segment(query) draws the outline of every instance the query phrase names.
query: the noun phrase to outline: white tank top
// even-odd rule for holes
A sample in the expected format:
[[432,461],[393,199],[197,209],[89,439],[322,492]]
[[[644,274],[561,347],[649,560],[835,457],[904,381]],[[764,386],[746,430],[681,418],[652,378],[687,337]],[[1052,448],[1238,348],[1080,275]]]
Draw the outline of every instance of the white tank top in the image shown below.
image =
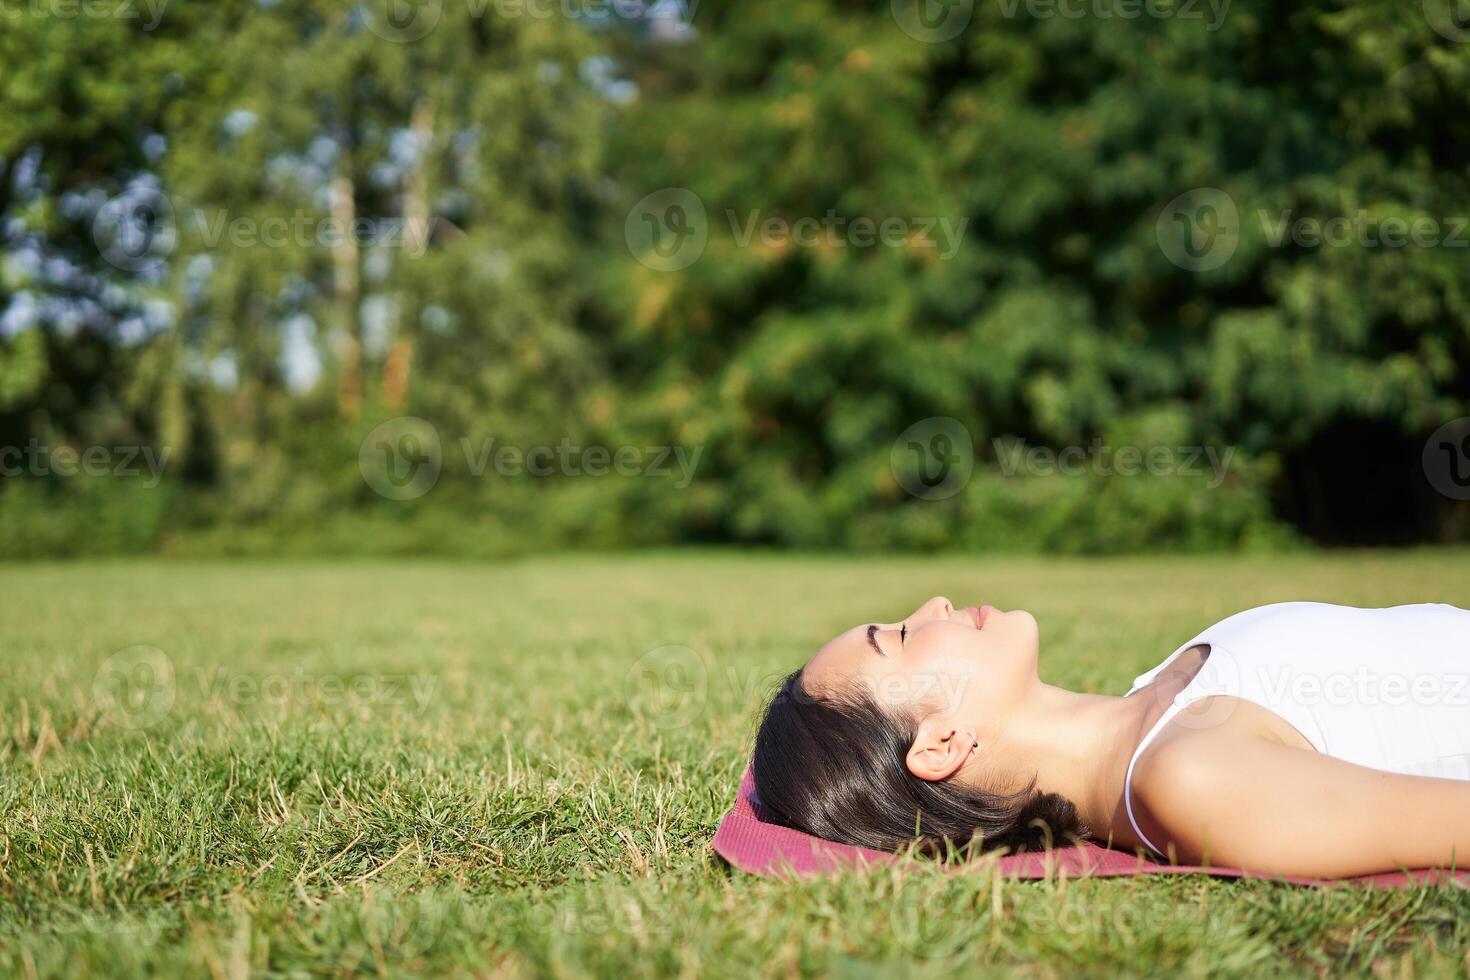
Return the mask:
[[[1470,611],[1439,603],[1365,609],[1312,602],[1289,602],[1254,608],[1229,617],[1189,640],[1158,666],[1135,679],[1130,695],[1136,694],[1189,648],[1208,644],[1209,654],[1198,674],[1176,696],[1134,751],[1125,777],[1124,798],[1129,821],[1141,841],[1161,854],[1138,826],[1131,803],[1131,780],[1136,759],[1157,735],[1191,703],[1220,694],[1259,704],[1292,726],[1321,753],[1356,764],[1394,773],[1470,780]],[[1223,722],[1238,702],[1223,700],[1178,719],[1181,725],[1205,729]]]

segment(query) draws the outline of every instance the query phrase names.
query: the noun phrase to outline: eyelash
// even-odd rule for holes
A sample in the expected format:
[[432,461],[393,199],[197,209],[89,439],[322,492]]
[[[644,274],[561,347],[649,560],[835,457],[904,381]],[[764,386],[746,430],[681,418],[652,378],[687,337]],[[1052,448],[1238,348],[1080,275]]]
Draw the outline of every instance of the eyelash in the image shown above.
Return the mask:
[[901,645],[902,645],[906,637],[907,627],[906,629],[906,623],[901,625],[901,631],[900,635]]

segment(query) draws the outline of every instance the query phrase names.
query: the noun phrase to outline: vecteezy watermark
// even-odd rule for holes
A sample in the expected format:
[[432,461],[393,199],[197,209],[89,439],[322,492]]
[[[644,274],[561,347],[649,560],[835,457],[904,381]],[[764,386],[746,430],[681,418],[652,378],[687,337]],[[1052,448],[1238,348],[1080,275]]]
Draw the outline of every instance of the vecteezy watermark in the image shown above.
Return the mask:
[[[1152,905],[1143,906],[1113,894],[1104,902],[1087,893],[1085,879],[1064,889],[990,889],[989,902],[978,902],[972,876],[941,875],[925,880],[914,880],[903,900],[888,903],[886,930],[909,954],[925,959],[943,959],[967,955],[966,951],[981,949],[994,941],[995,930],[1008,920],[1007,934],[1023,931],[1038,935],[1075,937],[1096,936],[1101,943],[1115,943],[1120,936],[1131,937],[1157,914]],[[1069,847],[1067,840],[1053,840],[1056,848]],[[972,906],[966,915],[946,911]],[[1001,877],[999,866],[988,869],[990,874]],[[983,874],[983,863],[976,871]]]
[[[1470,248],[1470,215],[1428,216],[1376,215],[1363,208],[1352,213],[1327,216],[1299,215],[1293,208],[1275,212],[1258,208],[1253,215],[1260,229],[1260,240],[1267,248],[1276,249],[1291,245],[1300,248]],[[1217,188],[1196,188],[1176,197],[1159,212],[1155,236],[1164,255],[1179,268],[1199,272],[1220,268],[1235,255],[1243,227],[1237,202],[1227,193]]]
[[871,675],[853,679],[856,686],[865,690],[875,703],[894,711],[918,711],[935,710],[953,713],[961,709],[968,680],[942,674],[924,672],[914,673],[895,673]]
[[[952,874],[927,879],[915,878],[905,889],[903,900],[885,902],[885,917],[881,924],[882,933],[894,940],[909,956],[921,960],[947,959],[964,955],[966,950],[981,950],[992,937],[990,915],[999,913],[999,909],[974,908],[973,882],[959,883]],[[975,841],[983,846],[983,839]]]
[[830,209],[821,217],[801,217],[794,219],[749,210],[742,217],[733,208],[725,211],[735,243],[744,249],[758,236],[762,245],[769,248],[804,248],[827,249],[876,247],[938,249],[937,256],[949,261],[958,251],[970,218],[926,217],[905,218],[892,216],[879,220],[866,217],[847,218]]
[[[734,702],[742,710],[753,708],[769,697],[786,676],[787,671],[767,672],[749,667],[746,663],[733,663],[717,669],[713,656],[686,646],[669,644],[646,652],[631,664],[624,677],[624,701],[636,717],[662,729],[687,727],[700,719],[714,694]],[[954,712],[961,706],[968,682],[941,675],[922,672],[900,674],[895,672],[862,679],[859,684],[879,703],[889,707],[926,708]],[[808,699],[815,696],[798,687],[789,696]]]
[[907,428],[895,439],[890,451],[890,467],[896,481],[907,493],[924,500],[936,501],[953,497],[963,489],[972,475],[974,466],[974,442],[969,430],[959,420],[949,417],[930,417],[915,423]]
[[1054,17],[1075,20],[1089,17],[1099,20],[1136,20],[1142,18],[1158,20],[1209,20],[1204,29],[1209,32],[1219,30],[1228,14],[1231,0],[995,0],[1004,18],[1014,19],[1023,11],[1030,19],[1046,19]]
[[227,209],[179,208],[171,197],[154,187],[133,188],[106,201],[93,218],[92,236],[103,258],[115,267],[130,272],[144,272],[160,267],[176,249],[182,233],[188,233],[206,250],[217,250],[224,244],[237,249],[319,248],[332,250],[350,242],[360,248],[397,248],[414,260],[426,253],[428,234],[418,233],[406,218],[359,218],[349,222],[297,208],[289,213],[260,217],[233,215]]
[[1259,690],[1271,705],[1386,707],[1470,707],[1470,673],[1412,673],[1371,668],[1364,663],[1351,668],[1323,672],[1299,670],[1289,666],[1258,668]]
[[466,0],[470,14],[478,19],[488,7],[493,7],[496,16],[503,19],[524,18],[542,20],[558,18],[598,25],[616,23],[662,23],[673,24],[686,29],[690,27],[698,6],[698,0]]
[[80,448],[66,445],[51,447],[32,437],[25,446],[0,446],[0,477],[32,476],[41,477],[103,476],[130,477],[146,476],[142,486],[151,489],[160,482],[172,451],[170,447],[155,448],[151,446],[91,446]]
[[[723,213],[735,246],[745,249],[757,244],[771,250],[809,249],[821,251],[882,247],[932,251],[943,260],[953,259],[960,247],[970,219],[933,216],[877,218],[841,215],[834,208],[819,216],[792,217],[767,213],[757,209],[742,211],[728,207]],[[625,221],[625,240],[631,254],[642,264],[659,271],[677,271],[690,267],[704,255],[711,227],[705,203],[698,195],[683,187],[669,187],[646,195],[631,209]]]
[[1422,464],[1427,481],[1441,494],[1453,500],[1470,500],[1470,417],[1463,417],[1448,422],[1435,431],[1426,442],[1422,452]]
[[665,645],[645,653],[631,665],[624,677],[624,698],[634,715],[661,728],[677,728],[689,726],[703,713],[708,700],[712,665],[709,657],[683,645]]
[[[499,19],[545,19],[558,18],[598,26],[620,22],[673,26],[675,36],[690,28],[699,0],[464,0],[465,8],[473,19],[479,20],[491,14]],[[445,0],[366,0],[363,22],[370,31],[388,42],[407,44],[422,40],[438,27],[443,17]]]
[[1425,18],[1434,31],[1449,40],[1458,43],[1470,43],[1470,6],[1462,0],[1422,0],[1422,8]]
[[93,679],[93,703],[123,727],[137,729],[151,727],[164,719],[178,695],[173,660],[159,648],[146,645],[136,645],[114,653],[103,662]]
[[1196,477],[1208,474],[1207,489],[1215,489],[1225,481],[1236,447],[1227,447],[1222,451],[1213,446],[1110,446],[1097,439],[1085,446],[1073,445],[1057,449],[1045,446],[1028,446],[1024,439],[997,439],[991,442],[1003,475],[1009,477],[1019,474],[1034,476],[1082,476],[1090,474],[1102,477],[1147,475],[1157,477]]
[[[436,948],[446,934],[462,922],[466,909],[466,900],[458,890],[432,888],[409,895],[391,888],[365,888],[362,893],[353,895],[351,917],[363,941],[390,965],[418,959]],[[412,842],[404,848],[418,846]]]
[[1176,724],[1195,730],[1213,729],[1227,721],[1235,712],[1241,692],[1270,710],[1324,706],[1348,706],[1372,709],[1462,709],[1470,705],[1470,671],[1418,671],[1359,661],[1308,669],[1292,664],[1242,662],[1226,647],[1215,645],[1208,649],[1191,680],[1191,663],[1174,664],[1172,660],[1149,687],[1162,704],[1172,704],[1177,686],[1158,682],[1177,671],[1197,689],[1236,696],[1201,698],[1176,715]]
[[436,676],[414,673],[325,672],[315,673],[298,666],[290,671],[259,674],[236,672],[218,666],[197,671],[198,693],[206,702],[248,707],[260,705],[279,708],[292,704],[307,704],[358,708],[366,706],[402,707],[421,713],[436,692],[439,680]]
[[967,28],[973,17],[975,4],[974,0],[890,0],[890,11],[897,26],[910,37],[923,43],[942,43],[956,38]]
[[[1023,16],[1037,21],[1057,17],[1073,20],[1091,17],[1101,21],[1149,19],[1162,20],[1208,20],[1205,30],[1213,32],[1222,27],[1232,0],[994,0],[1000,15],[1008,20]],[[891,0],[890,8],[894,21],[904,33],[916,40],[927,43],[942,43],[958,37],[972,22],[976,0]]]
[[638,900],[619,893],[606,902],[569,901],[557,910],[555,920],[559,933],[566,936],[601,937],[631,937],[666,936],[673,932],[684,911],[676,905],[661,901]]
[[693,192],[681,187],[668,187],[646,195],[631,209],[625,221],[625,241],[632,255],[642,264],[658,271],[677,271],[689,267],[701,257],[707,245],[709,231],[707,214],[702,200]]
[[1289,241],[1298,247],[1311,249],[1321,247],[1399,248],[1410,246],[1425,248],[1470,248],[1470,216],[1455,216],[1440,218],[1421,216],[1410,219],[1396,216],[1376,217],[1361,209],[1351,215],[1339,215],[1331,217],[1297,216],[1291,209],[1275,214],[1262,209],[1257,212],[1267,246],[1277,248]]
[[[503,478],[592,477],[620,476],[671,479],[676,490],[686,489],[693,480],[705,448],[668,445],[623,446],[583,445],[563,436],[558,442],[525,446],[504,443],[494,436],[478,437],[463,436],[456,440],[467,473],[477,479],[492,471]],[[407,501],[424,495],[436,485],[443,468],[443,444],[437,429],[431,423],[416,417],[398,417],[378,425],[364,438],[359,451],[359,469],[368,486],[383,497]]]
[[101,713],[122,727],[139,730],[154,727],[168,716],[181,695],[197,696],[199,703],[240,707],[307,705],[354,708],[375,707],[400,708],[421,714],[437,691],[438,677],[416,673],[314,672],[300,666],[284,672],[244,673],[218,666],[192,669],[193,685],[183,683],[172,658],[157,646],[137,645],[109,655],[96,672],[92,685],[93,703]]
[[384,421],[368,433],[359,447],[359,468],[365,482],[376,493],[390,500],[410,500],[423,496],[437,484],[442,468],[442,445],[437,428],[422,418],[404,416]]
[[137,184],[104,202],[93,217],[92,237],[102,257],[113,266],[127,272],[142,273],[154,270],[162,266],[177,247],[178,235],[172,200],[153,184]]
[[1241,229],[1238,209],[1234,200],[1228,193],[1217,188],[1204,187],[1193,189],[1177,196],[1162,208],[1156,222],[1156,238],[1163,254],[1174,264],[1187,271],[1200,272],[1216,269],[1228,262],[1238,247]]
[[478,478],[491,466],[502,477],[600,476],[615,475],[628,477],[643,476],[672,479],[675,489],[686,489],[692,481],[703,453],[703,446],[623,446],[615,448],[599,445],[581,446],[564,436],[555,447],[548,444],[536,445],[527,448],[506,444],[497,445],[495,436],[477,440],[463,436],[459,441],[470,474]]
[[400,248],[412,258],[420,258],[426,249],[425,236],[410,234],[408,220],[399,218],[358,218],[349,223],[330,216],[321,216],[298,208],[290,213],[262,218],[232,217],[227,210],[193,208],[184,213],[205,249],[217,249],[223,241],[234,248],[317,248],[334,249],[350,242],[360,248]]
[[114,20],[139,21],[142,31],[150,32],[158,28],[169,0],[0,0],[0,21],[12,21],[27,17],[46,18],[56,20]]
[[439,25],[443,12],[441,0],[369,0],[360,6],[365,24],[372,33],[385,40],[395,43],[413,43],[426,37]]

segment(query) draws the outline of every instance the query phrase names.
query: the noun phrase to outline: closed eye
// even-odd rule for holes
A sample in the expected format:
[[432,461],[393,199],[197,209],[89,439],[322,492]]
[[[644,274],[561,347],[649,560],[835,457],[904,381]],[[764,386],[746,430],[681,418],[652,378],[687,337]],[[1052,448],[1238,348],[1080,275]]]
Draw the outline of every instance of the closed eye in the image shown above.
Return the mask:
[[[870,624],[866,629],[866,639],[870,647],[880,656],[886,657],[886,655],[877,641],[876,637],[879,627],[877,624]],[[906,638],[907,632],[906,623],[901,624],[900,635],[900,642],[902,646]]]

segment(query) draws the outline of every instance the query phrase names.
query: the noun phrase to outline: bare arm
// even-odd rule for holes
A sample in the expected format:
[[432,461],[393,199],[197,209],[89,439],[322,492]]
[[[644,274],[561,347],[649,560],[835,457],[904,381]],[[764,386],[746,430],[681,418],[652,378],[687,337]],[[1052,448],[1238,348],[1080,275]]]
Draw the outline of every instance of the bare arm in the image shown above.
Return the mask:
[[1135,792],[1163,838],[1155,843],[1173,846],[1177,860],[1292,875],[1336,877],[1422,867],[1470,867],[1470,782],[1387,773],[1338,760],[1310,750],[1282,745],[1259,737],[1208,731],[1159,746],[1135,781]]

